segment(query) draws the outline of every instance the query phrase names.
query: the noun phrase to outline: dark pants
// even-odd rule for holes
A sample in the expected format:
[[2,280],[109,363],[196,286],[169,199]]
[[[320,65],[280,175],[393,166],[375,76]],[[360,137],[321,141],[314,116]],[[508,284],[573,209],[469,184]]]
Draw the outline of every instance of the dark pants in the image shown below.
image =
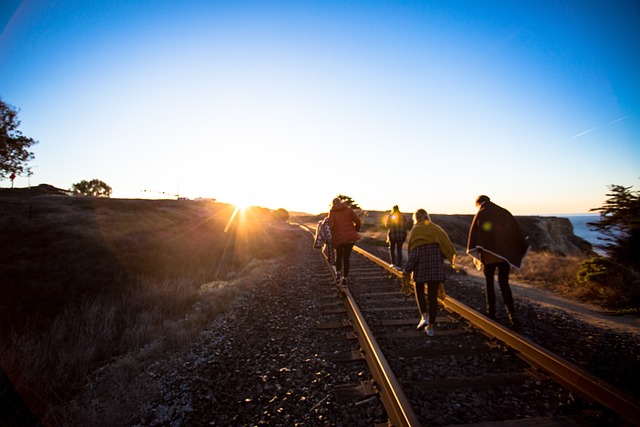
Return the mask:
[[399,267],[402,267],[403,259],[403,254],[402,249],[404,241],[390,240],[390,246],[389,251],[392,264]]
[[350,267],[350,255],[353,249],[354,243],[348,243],[346,244],[338,245],[336,249],[336,268],[338,272],[341,272],[343,277],[347,277],[349,273]]
[[496,310],[496,299],[494,285],[494,277],[496,269],[498,270],[498,280],[503,300],[509,314],[513,315],[515,311],[512,293],[509,284],[509,279],[510,265],[506,262],[499,262],[501,263],[489,264],[484,264],[484,270],[486,289],[485,293],[487,308],[487,313],[489,317],[494,318]]
[[[441,282],[427,282],[428,302],[428,317],[429,323],[433,325],[435,323],[437,315],[438,305],[437,299],[439,286]],[[427,312],[427,305],[425,300],[424,289],[425,283],[415,283],[415,292],[417,304],[422,315]]]

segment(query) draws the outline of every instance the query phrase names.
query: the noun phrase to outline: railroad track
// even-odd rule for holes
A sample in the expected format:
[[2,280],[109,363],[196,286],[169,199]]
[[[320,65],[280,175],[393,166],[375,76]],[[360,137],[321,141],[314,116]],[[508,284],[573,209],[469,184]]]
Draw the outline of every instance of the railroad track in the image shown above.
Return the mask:
[[[387,266],[387,262],[356,246],[352,258],[349,285],[327,284],[336,288],[336,299],[325,303],[322,313],[332,319],[317,325],[317,329],[324,331],[333,339],[352,343],[347,351],[335,355],[337,361],[366,361],[372,377],[335,391],[337,399],[365,400],[376,396],[382,400],[388,416],[388,425],[399,426],[442,425],[458,425],[501,422],[505,425],[640,425],[640,402],[604,382],[594,376],[448,296],[441,298],[435,338],[414,329],[419,317],[413,295],[407,298],[401,291],[400,272]],[[335,319],[340,315],[344,316],[342,321]]]

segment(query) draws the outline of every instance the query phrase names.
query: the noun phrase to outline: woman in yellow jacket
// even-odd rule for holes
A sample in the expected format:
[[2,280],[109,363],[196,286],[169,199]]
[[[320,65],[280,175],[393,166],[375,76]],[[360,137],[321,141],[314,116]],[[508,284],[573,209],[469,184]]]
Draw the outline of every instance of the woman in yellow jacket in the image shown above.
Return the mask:
[[[417,326],[418,330],[426,327],[426,331],[429,336],[435,335],[434,326],[437,314],[437,298],[439,285],[445,281],[444,268],[444,259],[449,260],[453,266],[455,258],[455,249],[453,244],[446,233],[442,228],[430,221],[428,213],[423,209],[419,209],[414,214],[413,219],[415,224],[411,231],[409,246],[409,258],[404,268],[403,281],[408,282],[412,272],[415,285],[416,301],[421,314],[421,319]],[[428,289],[428,316],[424,292],[425,283]]]

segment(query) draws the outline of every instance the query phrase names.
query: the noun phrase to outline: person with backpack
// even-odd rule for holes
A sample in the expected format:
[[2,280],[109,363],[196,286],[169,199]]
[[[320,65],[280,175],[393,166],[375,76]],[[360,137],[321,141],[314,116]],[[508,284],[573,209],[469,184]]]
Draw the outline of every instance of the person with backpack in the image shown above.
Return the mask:
[[398,205],[394,205],[389,214],[385,217],[384,222],[385,227],[388,229],[387,242],[389,245],[389,250],[391,262],[391,267],[400,269],[403,264],[403,245],[407,236],[407,221],[403,214],[400,211]]

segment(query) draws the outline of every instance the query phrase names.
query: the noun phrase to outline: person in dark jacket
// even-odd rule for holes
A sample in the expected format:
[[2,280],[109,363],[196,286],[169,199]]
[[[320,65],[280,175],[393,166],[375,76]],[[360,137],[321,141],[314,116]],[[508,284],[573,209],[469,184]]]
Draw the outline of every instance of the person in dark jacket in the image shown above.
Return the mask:
[[333,198],[332,207],[329,213],[329,225],[331,233],[333,246],[336,250],[336,261],[337,279],[346,283],[350,268],[350,257],[354,244],[360,237],[359,232],[361,225],[361,221],[350,207],[342,202],[339,198]]
[[407,221],[403,214],[400,211],[398,205],[394,205],[388,216],[387,215],[384,221],[384,225],[388,230],[387,241],[389,245],[389,250],[392,267],[401,268],[403,264],[403,245],[407,236]]
[[498,281],[508,317],[512,324],[516,325],[514,301],[509,284],[510,267],[520,269],[529,246],[526,238],[521,228],[511,213],[507,210],[491,202],[489,196],[481,195],[476,200],[476,205],[479,209],[473,220],[470,229],[466,253],[473,257],[477,267],[484,269],[485,283],[485,294],[488,317],[495,319],[496,310],[494,280],[496,269],[498,272]]

